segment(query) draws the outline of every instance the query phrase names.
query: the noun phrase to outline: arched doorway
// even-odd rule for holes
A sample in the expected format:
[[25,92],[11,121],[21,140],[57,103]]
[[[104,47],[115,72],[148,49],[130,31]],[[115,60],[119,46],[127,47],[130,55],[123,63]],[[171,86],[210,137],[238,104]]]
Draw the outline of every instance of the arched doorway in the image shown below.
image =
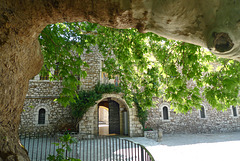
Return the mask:
[[129,135],[129,111],[128,111],[126,106],[119,100],[113,97],[109,97],[101,100],[102,101],[98,103],[98,134],[101,135]]
[[[88,111],[84,115],[82,119],[79,123],[79,133],[87,134],[86,133],[97,135],[101,135],[99,128],[99,106],[101,108],[100,109],[104,109],[107,114],[108,118],[109,116],[109,101],[113,101],[119,104],[119,110],[120,124],[120,135],[124,135],[132,137],[133,136],[143,136],[142,129],[142,125],[141,125],[137,116],[137,109],[135,108],[129,108],[129,107],[123,98],[124,97],[120,94],[103,94],[102,99],[98,100],[94,106],[90,107]],[[106,128],[109,130],[109,125],[105,120],[105,130]],[[109,135],[109,131],[108,132],[103,135]],[[102,125],[104,121],[100,122]],[[108,119],[107,118],[109,124],[109,118]]]
[[101,101],[98,105],[98,121],[99,135],[115,135],[115,134],[119,135],[120,133],[120,112],[119,103],[118,103],[110,98],[108,98],[106,99]]

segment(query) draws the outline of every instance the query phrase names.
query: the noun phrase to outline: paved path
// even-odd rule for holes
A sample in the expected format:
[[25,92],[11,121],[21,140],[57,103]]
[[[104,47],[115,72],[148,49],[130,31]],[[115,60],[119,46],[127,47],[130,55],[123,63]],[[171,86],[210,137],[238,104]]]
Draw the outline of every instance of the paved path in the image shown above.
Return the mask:
[[135,142],[139,143],[145,146],[152,154],[156,161],[239,161],[240,159],[239,155],[240,151],[240,132],[233,132],[235,133],[212,134],[186,134],[164,135],[161,142],[157,142],[153,140],[141,137],[131,138],[129,139]]

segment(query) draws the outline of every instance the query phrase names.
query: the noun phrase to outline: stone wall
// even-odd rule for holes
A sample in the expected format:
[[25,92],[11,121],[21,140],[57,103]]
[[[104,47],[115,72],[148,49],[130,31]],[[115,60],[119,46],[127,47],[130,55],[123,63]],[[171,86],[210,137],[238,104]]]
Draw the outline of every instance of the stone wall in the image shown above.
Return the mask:
[[[59,95],[62,88],[61,81],[55,81],[51,82],[48,80],[39,80],[40,76],[38,75],[34,77],[34,79],[29,81],[29,89],[25,100],[23,113],[21,115],[21,119],[20,132],[43,132],[62,131],[68,129],[74,129],[74,120],[71,116],[71,112],[70,108],[65,108],[61,106],[61,105],[54,101]],[[123,132],[123,118],[122,113],[124,110],[128,110],[129,127],[128,131],[130,136],[143,136],[142,127],[137,117],[137,113],[136,109],[132,108],[128,108],[127,103],[123,100],[122,95],[115,94],[109,95],[105,94],[102,99],[97,102],[95,106],[91,107],[84,116],[79,125],[79,129],[80,133],[85,133],[98,134],[98,103],[105,99],[110,97],[114,100],[119,103],[120,107],[120,129],[121,135]],[[86,61],[90,67],[82,67],[87,73],[87,77],[81,80],[82,85],[80,89],[85,90],[92,90],[98,82],[103,83],[114,82],[114,80],[109,80],[103,75],[102,71],[103,63],[103,59],[102,55],[97,52],[97,47],[92,48],[93,52],[88,54],[86,53],[81,55],[83,61]],[[38,124],[39,109],[43,109],[46,111],[45,120],[45,124]],[[53,73],[55,71],[50,71]]]
[[144,131],[144,137],[155,140],[155,141],[160,142],[162,138],[163,134],[162,135],[162,130],[156,130],[152,131]]
[[[205,100],[202,105],[204,106],[205,110],[205,118],[201,118],[200,114],[200,110],[193,108],[193,111],[185,114],[175,112],[169,108],[170,107],[169,103],[165,102],[158,98],[158,102],[156,108],[153,108],[147,111],[149,112],[148,120],[146,123],[147,128],[148,127],[152,127],[154,129],[162,129],[163,133],[171,134],[174,133],[213,133],[226,132],[239,131],[240,129],[239,107],[237,107],[237,116],[233,116],[233,113],[232,108],[229,108],[225,111],[217,111],[216,109],[212,109],[210,105]],[[169,113],[169,119],[165,120],[164,121],[163,114],[163,107],[166,107],[164,106],[168,107]]]
[[82,67],[87,73],[87,77],[83,79],[83,78],[80,79],[82,84],[81,87],[82,90],[92,90],[97,83],[102,81],[101,80],[102,64],[103,56],[98,52],[96,47],[92,48],[93,52],[87,54],[87,53],[81,55],[82,60],[86,62],[89,66],[88,68],[86,67]]
[[[20,133],[25,132],[47,132],[60,131],[71,128],[75,128],[72,125],[73,119],[70,114],[70,110],[69,108],[65,108],[61,106],[55,101],[54,101],[58,96],[61,90],[61,82],[56,81],[52,82],[50,82],[46,80],[30,80],[28,93],[25,100],[24,105],[24,110],[21,115]],[[38,120],[39,112],[40,109],[44,109],[46,111],[45,116],[45,123],[43,124],[38,124]]]
[[[34,77],[34,79],[29,81],[29,87],[27,95],[25,101],[24,106],[24,110],[21,115],[20,132],[43,132],[62,131],[66,129],[72,129],[77,128],[73,126],[74,119],[71,116],[71,112],[70,108],[65,108],[55,101],[54,100],[59,97],[62,88],[61,81],[55,81],[51,82],[48,80],[40,80],[40,76],[38,75]],[[93,89],[96,84],[101,81],[101,63],[103,59],[101,54],[97,53],[97,47],[92,48],[93,52],[88,54],[86,53],[81,55],[83,61],[86,61],[90,67],[81,67],[87,71],[87,76],[85,79],[81,79],[82,84],[80,89],[85,90],[89,90]],[[46,117],[45,124],[38,124],[38,113],[41,108],[45,109],[46,113]],[[55,72],[51,69],[52,74]]]
[[[62,87],[60,81],[39,80],[39,75],[29,82],[29,88],[24,105],[24,110],[21,116],[20,132],[28,132],[57,131],[72,128],[74,119],[71,117],[69,108],[65,108],[61,106],[53,100],[58,97]],[[157,108],[151,109],[150,108],[148,120],[145,125],[154,129],[162,129],[164,133],[209,133],[231,131],[235,131],[240,130],[240,118],[234,116],[231,108],[224,112],[212,109],[206,101],[203,104],[205,111],[206,118],[200,118],[200,110],[193,109],[193,111],[186,114],[178,114],[169,108],[170,105],[158,98],[153,98],[158,101]],[[97,101],[95,106],[91,107],[89,110],[84,116],[79,125],[80,132],[85,133],[98,134],[98,103],[105,99],[110,98],[116,101],[120,106],[120,132],[123,133],[123,111],[128,111],[128,128],[129,136],[143,136],[142,127],[137,116],[137,110],[134,108],[129,108],[120,94],[105,94],[101,100]],[[91,53],[87,54],[86,53],[81,55],[82,59],[89,64],[89,68],[83,67],[87,72],[88,76],[84,79],[81,79],[81,89],[86,90],[91,90],[98,82],[103,83],[111,82],[114,83],[114,80],[108,80],[104,75],[102,71],[103,63],[103,59],[102,55],[98,53],[96,46]],[[38,124],[38,113],[40,109],[44,109],[46,112],[45,124]],[[164,119],[163,114],[163,107],[167,107],[169,119]],[[189,82],[188,84],[189,88],[194,87],[194,82]]]

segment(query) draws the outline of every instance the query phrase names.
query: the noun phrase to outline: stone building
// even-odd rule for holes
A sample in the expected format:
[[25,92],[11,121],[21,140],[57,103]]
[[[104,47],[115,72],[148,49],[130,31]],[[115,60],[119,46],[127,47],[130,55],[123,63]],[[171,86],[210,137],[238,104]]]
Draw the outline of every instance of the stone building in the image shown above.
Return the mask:
[[[59,95],[61,91],[61,81],[54,81],[50,82],[47,77],[42,77],[38,75],[29,81],[29,88],[24,105],[24,110],[21,117],[20,133],[25,132],[48,132],[69,130],[75,128],[73,126],[74,118],[72,118],[70,108],[63,108],[61,105],[54,101]],[[88,110],[79,123],[79,133],[98,134],[102,135],[111,134],[118,134],[132,136],[142,136],[142,127],[138,119],[136,108],[129,108],[127,104],[123,98],[123,94],[104,94],[102,99],[98,100],[95,105]],[[81,90],[91,90],[98,82],[103,83],[113,83],[118,84],[118,77],[112,80],[108,80],[106,73],[102,72],[102,65],[103,60],[102,55],[95,50],[95,52],[82,55],[82,60],[87,62],[90,68],[84,68],[87,72],[87,77],[81,80]]]
[[[160,98],[152,98],[158,102],[156,107],[149,110],[148,120],[145,125],[154,129],[162,129],[163,133],[208,133],[221,132],[236,131],[240,130],[239,107],[231,107],[226,111],[217,111],[211,108],[209,104],[205,100],[202,104],[202,110],[193,109],[193,111],[186,114],[178,114],[170,109],[170,104],[161,100]],[[21,118],[20,132],[42,132],[63,131],[67,129],[73,129],[74,120],[71,116],[70,108],[64,108],[54,101],[58,96],[61,91],[61,81],[50,81],[38,75],[29,82],[29,88],[24,105],[24,109]],[[136,108],[129,108],[124,99],[122,94],[104,94],[102,98],[96,102],[96,104],[90,108],[79,123],[79,132],[82,133],[106,135],[107,134],[119,134],[133,136],[142,136],[143,130],[138,118]],[[118,77],[112,80],[108,80],[106,77],[106,73],[102,72],[103,58],[96,50],[92,53],[82,55],[82,59],[89,64],[89,68],[85,68],[88,74],[86,78],[81,80],[82,84],[81,89],[86,90],[91,90],[98,82],[103,83],[113,83],[118,84]]]
[[164,102],[163,100],[158,98],[154,98],[157,103],[156,108],[152,108],[147,112],[149,112],[148,119],[145,126],[150,127],[154,129],[161,129],[165,133],[171,134],[176,133],[211,133],[228,132],[239,131],[240,127],[239,106],[235,107],[233,106],[229,107],[226,111],[218,111],[214,109],[205,101],[203,101],[201,110],[196,110],[198,109],[193,108],[192,112],[189,112],[185,114],[179,113],[174,112],[174,110],[170,109],[170,105],[168,102]]

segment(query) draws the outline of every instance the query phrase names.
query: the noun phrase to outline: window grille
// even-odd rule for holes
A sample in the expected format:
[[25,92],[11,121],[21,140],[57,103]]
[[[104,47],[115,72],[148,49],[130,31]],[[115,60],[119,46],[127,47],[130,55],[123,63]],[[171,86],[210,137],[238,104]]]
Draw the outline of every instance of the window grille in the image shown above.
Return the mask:
[[45,108],[44,110],[43,108],[39,110],[38,124],[45,124],[45,112],[46,114]]
[[62,81],[63,77],[59,77],[59,75],[60,74],[59,63],[57,61],[56,65],[56,69],[54,71],[54,76],[59,78],[60,81],[61,79]]
[[169,118],[168,113],[168,109],[165,105],[163,108],[163,118],[164,120],[168,120]]
[[202,106],[200,112],[200,117],[202,118],[206,118],[205,112],[205,108]]
[[233,116],[236,117],[237,117],[237,111],[236,107],[232,106]]
[[49,71],[47,67],[46,68],[46,64],[42,69],[44,71],[40,72],[40,80],[49,80],[49,72],[48,74]]
[[49,80],[49,75],[43,76],[41,74],[40,79],[41,80]]

